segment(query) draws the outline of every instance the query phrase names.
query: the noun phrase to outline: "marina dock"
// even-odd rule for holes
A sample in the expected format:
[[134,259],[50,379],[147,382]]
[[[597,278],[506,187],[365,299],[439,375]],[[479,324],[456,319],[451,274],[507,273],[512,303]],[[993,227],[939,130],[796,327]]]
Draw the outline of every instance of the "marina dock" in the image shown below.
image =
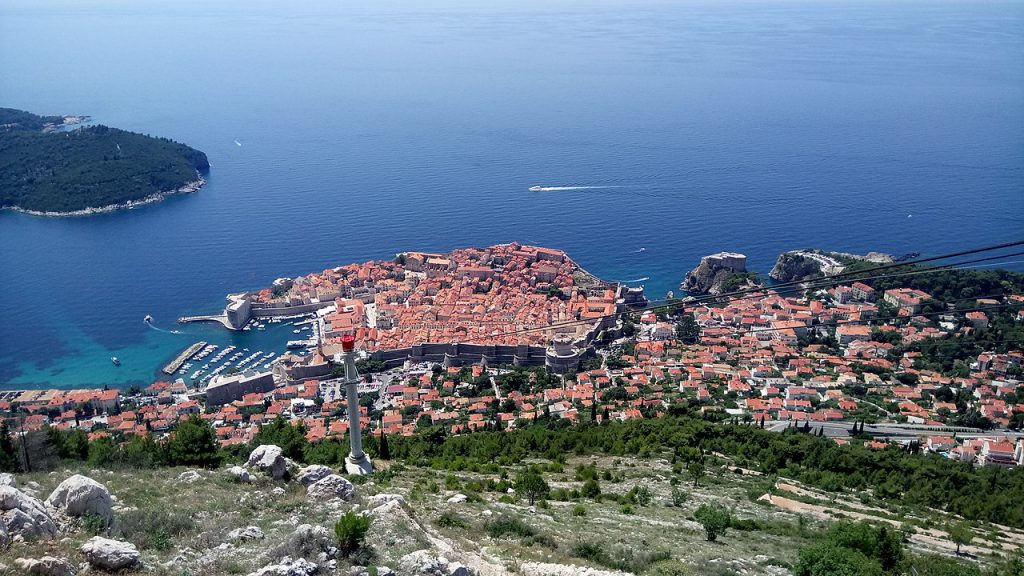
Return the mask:
[[192,356],[208,344],[206,341],[200,341],[193,344],[180,353],[174,360],[165,366],[162,370],[166,374],[170,375],[174,373]]

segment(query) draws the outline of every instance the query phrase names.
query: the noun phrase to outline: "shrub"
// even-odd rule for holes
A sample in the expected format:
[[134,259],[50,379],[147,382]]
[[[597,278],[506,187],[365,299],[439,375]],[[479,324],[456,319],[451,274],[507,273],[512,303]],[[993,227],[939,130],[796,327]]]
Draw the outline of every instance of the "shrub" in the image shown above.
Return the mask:
[[[631,547],[615,546],[610,548],[595,542],[585,541],[579,541],[572,549],[573,555],[613,569],[635,573],[641,573],[651,566],[669,560],[670,555],[667,551],[659,550],[635,549]],[[671,571],[664,574],[675,575]]]
[[649,489],[645,486],[638,486],[633,489],[635,497],[637,503],[642,506],[647,506],[652,502],[653,497]]
[[671,496],[671,501],[673,506],[680,507],[688,500],[688,494],[685,492],[677,488],[673,488]]
[[141,549],[153,549],[161,551],[169,549],[172,537],[179,537],[195,529],[196,525],[190,514],[183,512],[159,510],[140,510],[136,509],[122,512],[118,514],[116,523],[110,537],[114,538],[129,539]]
[[694,517],[705,529],[707,541],[715,541],[719,535],[724,534],[730,523],[730,514],[724,507],[718,504],[702,504],[695,513]]
[[535,531],[531,527],[519,519],[511,516],[503,515],[486,521],[485,528],[489,536],[493,538],[499,538],[507,536],[524,537],[535,536]]
[[623,504],[620,508],[620,513],[628,515],[632,515],[634,512],[632,505],[628,504]]
[[335,535],[339,545],[339,549],[346,554],[350,554],[360,548],[369,529],[371,521],[369,517],[364,517],[349,511],[340,518],[335,525]]
[[663,560],[653,563],[649,569],[644,574],[648,576],[692,576],[693,572],[688,566],[677,560],[670,560]]
[[580,495],[587,498],[596,499],[600,496],[601,492],[600,486],[596,479],[591,478],[585,481],[580,491]]
[[586,508],[582,505],[576,505],[571,512],[572,516],[581,517],[586,516],[587,512]]
[[435,522],[435,524],[440,527],[449,528],[466,528],[467,524],[461,517],[449,511],[445,511]]

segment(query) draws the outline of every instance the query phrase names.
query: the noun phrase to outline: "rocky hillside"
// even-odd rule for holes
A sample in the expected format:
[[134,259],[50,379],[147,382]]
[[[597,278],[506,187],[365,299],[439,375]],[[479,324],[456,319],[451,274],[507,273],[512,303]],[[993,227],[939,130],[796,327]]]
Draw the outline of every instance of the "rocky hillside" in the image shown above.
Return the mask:
[[756,274],[747,272],[744,268],[722,264],[713,256],[703,258],[698,266],[686,274],[680,288],[693,295],[700,295],[707,294],[716,295],[734,291],[758,284]]
[[[589,456],[485,466],[471,465],[454,472],[378,461],[378,472],[368,477],[344,477],[325,465],[296,466],[275,446],[261,446],[251,453],[245,465],[213,469],[75,470],[0,476],[0,575],[69,576],[79,574],[306,576],[318,575],[547,576],[683,576],[704,575],[787,576],[793,574],[801,551],[817,543],[833,520],[866,517],[885,524],[898,515],[853,498],[841,499],[711,458],[699,470],[664,460]],[[965,549],[977,559],[1016,548],[1024,534],[1002,527],[1003,537],[980,536]],[[951,555],[955,545],[939,529],[919,527],[906,533],[915,550]],[[519,476],[528,463],[540,481],[535,491]],[[706,516],[708,509],[727,511],[724,524]]]
[[[742,568],[745,574],[780,576],[790,573],[784,566],[793,560],[800,539],[769,533],[720,537],[718,543],[708,543],[691,512],[704,501],[737,500],[736,513],[763,518],[791,516],[765,508],[744,497],[744,486],[675,488],[671,465],[588,459],[569,464],[545,463],[551,498],[530,504],[527,498],[497,485],[505,471],[445,473],[398,464],[365,478],[343,477],[324,465],[298,468],[271,445],[254,450],[246,465],[207,470],[176,468],[114,471],[86,470],[2,476],[0,499],[1,574],[68,576],[76,574],[241,575],[261,576],[372,575],[499,576],[517,574],[536,576],[622,576],[629,573],[695,575],[690,566]],[[334,529],[337,522],[348,515],[370,520],[365,540],[356,550],[345,550]],[[600,484],[607,497],[579,497],[585,483],[577,472],[590,466],[595,477],[603,470],[621,470]],[[628,494],[634,504],[623,504],[610,492]],[[688,542],[683,554],[679,542]]]
[[826,252],[818,250],[797,250],[780,254],[775,264],[769,274],[771,278],[780,282],[801,282],[818,277],[838,274],[843,272],[847,266],[855,262],[869,262],[877,264],[891,263],[895,260],[891,255],[875,252],[871,252],[866,255],[860,255],[837,252]]

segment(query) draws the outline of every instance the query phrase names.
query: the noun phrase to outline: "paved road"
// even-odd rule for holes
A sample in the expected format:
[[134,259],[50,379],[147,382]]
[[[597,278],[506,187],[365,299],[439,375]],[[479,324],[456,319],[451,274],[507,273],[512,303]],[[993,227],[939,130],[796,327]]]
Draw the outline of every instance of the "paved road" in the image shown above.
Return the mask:
[[[1005,430],[997,430],[983,431],[978,429],[962,428],[956,428],[945,431],[934,427],[923,426],[908,424],[880,423],[878,424],[865,424],[864,431],[880,439],[891,439],[896,440],[917,438],[924,435],[952,435],[954,429],[958,438],[975,438],[980,437],[1003,436],[1014,439],[1024,437],[1024,433]],[[811,431],[816,434],[819,428],[824,428],[824,435],[833,438],[849,438],[853,423],[846,421],[834,421],[832,422],[811,422]],[[765,429],[775,432],[781,432],[790,426],[802,426],[803,422],[777,421],[766,421]]]

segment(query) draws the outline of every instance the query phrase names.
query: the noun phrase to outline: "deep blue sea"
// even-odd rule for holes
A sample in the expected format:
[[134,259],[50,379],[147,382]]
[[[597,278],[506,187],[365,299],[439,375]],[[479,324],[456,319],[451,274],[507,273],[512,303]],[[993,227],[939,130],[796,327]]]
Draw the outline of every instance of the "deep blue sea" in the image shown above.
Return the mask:
[[[563,249],[590,271],[613,281],[646,277],[650,297],[663,297],[704,254],[728,249],[748,254],[751,268],[767,273],[778,252],[798,248],[931,254],[1024,237],[1024,2],[995,0],[798,1],[794,0],[656,2],[649,0],[346,1],[188,0],[3,0],[0,4],[0,104],[44,114],[86,114],[103,124],[175,139],[207,152],[212,166],[208,184],[200,193],[133,211],[76,219],[51,219],[0,213],[0,388],[148,385],[162,363],[196,339],[281,351],[290,329],[232,335],[219,328],[190,325],[182,336],[149,329],[141,319],[151,313],[160,328],[174,329],[177,315],[218,311],[227,292],[266,286],[274,279],[416,249],[440,251],[519,240]],[[533,185],[606,187],[536,194]]]

